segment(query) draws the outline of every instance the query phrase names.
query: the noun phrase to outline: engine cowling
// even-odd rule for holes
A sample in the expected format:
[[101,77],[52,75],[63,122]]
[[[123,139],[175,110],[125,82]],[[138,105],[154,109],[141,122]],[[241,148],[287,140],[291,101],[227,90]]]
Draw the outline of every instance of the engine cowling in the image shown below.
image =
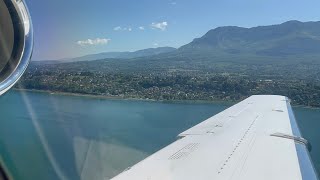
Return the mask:
[[10,89],[19,79],[25,71],[29,63],[32,54],[33,44],[33,32],[31,19],[25,3],[23,0],[0,0],[0,95],[1,95]]

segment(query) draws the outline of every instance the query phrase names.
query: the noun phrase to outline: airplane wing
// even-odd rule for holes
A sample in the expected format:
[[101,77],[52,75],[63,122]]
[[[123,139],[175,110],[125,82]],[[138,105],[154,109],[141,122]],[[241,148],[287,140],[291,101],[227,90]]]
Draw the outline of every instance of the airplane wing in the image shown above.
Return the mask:
[[302,138],[290,104],[289,99],[283,96],[265,95],[252,96],[199,124],[181,133],[178,140],[115,177],[111,180],[218,180],[222,179],[235,180],[255,180],[259,179],[272,180],[276,179],[283,180],[314,180],[318,179],[314,168],[309,156],[308,147],[308,142]]

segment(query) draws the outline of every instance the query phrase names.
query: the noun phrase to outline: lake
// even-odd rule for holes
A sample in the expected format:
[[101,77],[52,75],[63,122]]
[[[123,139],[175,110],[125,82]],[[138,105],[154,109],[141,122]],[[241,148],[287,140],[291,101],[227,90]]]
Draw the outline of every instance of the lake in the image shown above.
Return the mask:
[[[15,179],[100,179],[108,179],[176,140],[178,134],[232,105],[228,103],[170,103],[127,100],[104,100],[92,98],[59,95],[43,93],[12,91],[0,98],[0,111],[1,115],[0,134],[0,153]],[[310,141],[313,147],[311,155],[318,170],[320,169],[320,130],[320,110],[307,108],[295,107],[294,111],[304,137]]]

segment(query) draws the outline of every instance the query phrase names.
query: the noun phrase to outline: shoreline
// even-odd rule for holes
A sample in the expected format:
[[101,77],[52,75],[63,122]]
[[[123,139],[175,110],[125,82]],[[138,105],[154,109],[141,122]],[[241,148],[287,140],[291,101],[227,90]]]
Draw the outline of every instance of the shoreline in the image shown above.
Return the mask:
[[[231,106],[238,102],[237,101],[219,100],[207,101],[209,100],[157,100],[153,99],[133,98],[128,98],[113,96],[106,96],[100,95],[84,94],[76,93],[62,92],[46,90],[25,89],[20,89],[14,88],[11,90],[17,91],[21,91],[37,93],[43,93],[52,95],[65,96],[81,97],[94,99],[107,100],[113,100],[134,101],[154,102],[163,103],[183,103],[196,104],[196,103],[203,104],[209,104],[220,103],[229,106]],[[290,105],[293,107],[297,108],[316,109],[320,109],[320,107],[316,107],[301,105]]]
[[113,100],[135,101],[155,102],[166,103],[188,103],[192,104],[197,103],[206,104],[210,104],[219,103],[224,104],[228,106],[234,105],[238,101],[230,101],[218,100],[214,101],[200,100],[157,100],[153,99],[135,98],[128,98],[113,96],[94,95],[90,94],[71,93],[67,92],[62,92],[46,90],[25,89],[20,89],[14,88],[11,90],[16,91],[21,91],[37,93],[42,93],[46,94],[62,96],[66,96],[81,97],[94,99]]

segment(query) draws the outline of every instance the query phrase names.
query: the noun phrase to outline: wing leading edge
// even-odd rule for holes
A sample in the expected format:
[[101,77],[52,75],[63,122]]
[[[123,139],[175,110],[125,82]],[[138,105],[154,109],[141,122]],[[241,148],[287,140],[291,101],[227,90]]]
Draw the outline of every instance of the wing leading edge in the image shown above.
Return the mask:
[[308,153],[307,146],[307,141],[302,138],[292,110],[288,98],[283,96],[263,95],[252,96],[199,124],[181,133],[178,140],[115,177],[111,180],[203,180],[212,179],[247,180],[264,179],[268,180],[272,179],[309,180],[316,180],[318,179]]

